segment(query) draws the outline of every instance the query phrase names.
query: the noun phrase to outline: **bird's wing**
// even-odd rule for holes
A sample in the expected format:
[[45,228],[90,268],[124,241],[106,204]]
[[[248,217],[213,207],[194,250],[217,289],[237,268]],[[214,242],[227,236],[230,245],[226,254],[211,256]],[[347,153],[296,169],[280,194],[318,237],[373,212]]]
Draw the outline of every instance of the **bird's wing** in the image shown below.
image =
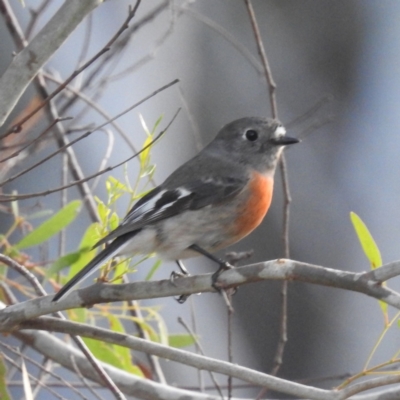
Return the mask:
[[153,224],[178,214],[186,210],[197,210],[207,206],[211,206],[222,203],[230,199],[239,193],[246,186],[246,179],[226,176],[227,177],[212,177],[194,180],[187,183],[177,188],[166,188],[161,185],[147,194],[135,204],[126,216],[120,226],[96,243],[95,247],[127,233],[137,231],[149,224]]

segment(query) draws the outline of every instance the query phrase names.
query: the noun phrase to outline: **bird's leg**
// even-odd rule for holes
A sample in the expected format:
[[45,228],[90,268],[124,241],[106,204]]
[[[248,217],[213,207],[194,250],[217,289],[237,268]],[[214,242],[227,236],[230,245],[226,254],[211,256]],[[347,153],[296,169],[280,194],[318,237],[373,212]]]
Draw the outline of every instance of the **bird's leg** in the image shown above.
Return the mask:
[[218,269],[212,276],[212,286],[217,292],[221,294],[229,310],[233,313],[233,308],[231,302],[230,297],[225,289],[221,287],[217,284],[218,276],[224,271],[234,267],[228,262],[222,260],[208,252],[199,246],[194,244],[188,248],[195,251],[201,254],[215,262],[219,265]]
[[176,278],[190,276],[190,274],[186,268],[181,260],[175,260],[175,261],[178,266],[180,270],[180,272],[172,271],[171,276],[170,274],[170,279],[173,283]]
[[[190,276],[190,274],[184,265],[182,261],[178,259],[176,262],[181,272],[179,272],[173,271],[171,274],[170,279],[173,284],[175,280],[177,278],[183,277]],[[187,299],[190,295],[181,295],[175,298],[175,299],[178,303],[183,304]]]
[[217,284],[216,285],[219,275],[224,271],[233,268],[231,264],[226,261],[222,260],[219,258],[208,252],[199,246],[195,244],[194,244],[189,247],[189,248],[203,255],[211,260],[215,262],[219,265],[219,269],[212,275],[212,285],[219,293],[221,289]]
[[176,264],[177,264],[181,272],[181,274],[185,276],[189,276],[190,274],[184,265],[182,261],[178,259],[177,261],[176,259]]

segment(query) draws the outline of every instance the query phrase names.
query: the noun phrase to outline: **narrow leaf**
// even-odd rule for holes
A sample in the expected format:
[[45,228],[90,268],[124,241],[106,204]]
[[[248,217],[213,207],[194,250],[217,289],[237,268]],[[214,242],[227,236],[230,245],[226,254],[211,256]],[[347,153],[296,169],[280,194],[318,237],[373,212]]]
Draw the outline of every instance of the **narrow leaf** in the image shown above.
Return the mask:
[[3,400],[10,400],[10,396],[7,389],[6,372],[7,372],[3,357],[0,353],[0,399]]
[[[370,232],[365,224],[357,214],[353,212],[350,213],[350,218],[363,250],[367,258],[370,263],[371,269],[375,269],[382,266],[382,260],[380,252],[378,247]],[[388,304],[382,301],[379,301],[379,304],[382,310],[384,318],[385,326],[387,326],[388,322]]]
[[[122,367],[126,371],[143,377],[143,373],[142,373],[141,369],[132,363],[132,358],[131,351],[129,348],[117,345],[112,345],[115,353],[118,357]],[[120,320],[115,316],[111,314],[107,315],[110,325],[110,329],[115,332],[121,333],[125,333],[125,330]]]
[[89,249],[85,248],[78,251],[67,254],[56,260],[46,272],[45,277],[48,278],[52,277],[63,269],[77,262],[79,259],[83,254],[84,253],[88,252]]
[[371,234],[366,226],[359,216],[353,212],[351,212],[350,215],[351,220],[363,250],[366,256],[370,263],[372,269],[379,268],[382,264],[382,260],[380,252]]
[[89,338],[82,338],[85,343],[96,358],[117,368],[124,369],[120,361],[119,357],[114,351],[111,345],[101,341]]
[[81,200],[76,200],[71,202],[58,212],[24,237],[16,246],[19,249],[24,249],[30,247],[39,245],[58,233],[72,222],[76,217],[78,213],[81,206]]
[[169,345],[172,347],[178,348],[187,347],[194,344],[195,340],[192,335],[186,334],[173,334],[168,336]]
[[152,280],[151,279],[155,273],[159,268],[162,262],[159,258],[153,265],[149,272],[145,278],[145,282],[146,281]]
[[70,279],[84,267],[88,263],[92,260],[96,253],[96,249],[92,250],[93,246],[98,240],[98,224],[93,222],[87,229],[81,241],[80,246],[80,256],[75,262],[70,265],[70,269],[68,274],[67,279]]

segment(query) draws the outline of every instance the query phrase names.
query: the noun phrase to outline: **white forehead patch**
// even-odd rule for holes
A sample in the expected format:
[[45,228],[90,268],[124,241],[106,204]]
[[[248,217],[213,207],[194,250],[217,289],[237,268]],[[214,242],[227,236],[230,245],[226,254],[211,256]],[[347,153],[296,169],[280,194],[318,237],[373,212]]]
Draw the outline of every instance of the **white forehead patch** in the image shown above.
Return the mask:
[[285,126],[279,125],[275,131],[275,133],[274,131],[276,137],[278,137],[285,136],[286,132],[286,129],[283,127]]

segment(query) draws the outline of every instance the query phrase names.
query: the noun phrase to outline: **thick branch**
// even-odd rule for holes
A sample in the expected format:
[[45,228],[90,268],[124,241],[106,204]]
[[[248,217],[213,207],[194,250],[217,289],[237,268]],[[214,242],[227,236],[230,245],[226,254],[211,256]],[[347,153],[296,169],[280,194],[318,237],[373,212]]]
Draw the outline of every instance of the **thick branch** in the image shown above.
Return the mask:
[[[207,273],[202,275],[180,278],[173,281],[169,280],[138,282],[117,285],[113,284],[99,283],[73,292],[64,299],[58,302],[51,302],[52,296],[38,298],[10,306],[0,311],[0,331],[5,332],[10,331],[23,321],[62,310],[90,306],[97,303],[167,297],[206,292],[216,292],[212,285],[212,275]],[[234,287],[248,283],[266,280],[293,280],[339,288],[362,293],[385,302],[400,310],[400,294],[368,278],[370,272],[356,273],[332,269],[291,260],[281,259],[259,263],[237,268],[223,272],[218,279],[220,286],[227,288]],[[383,271],[390,270],[393,277],[393,265],[397,266],[398,275],[400,275],[400,263],[396,262],[381,267]]]
[[76,28],[85,17],[89,13],[101,3],[101,0],[88,0],[84,1],[76,0],[70,0],[64,2],[58,11],[36,36],[29,45],[16,55],[7,69],[0,79],[0,126],[2,126],[29,84],[41,68]]
[[[22,332],[15,332],[13,335],[43,355],[53,360],[71,371],[75,371],[75,366],[79,369],[80,373],[85,377],[101,384],[104,384],[86,359],[73,347],[65,343],[53,335],[42,331],[27,330]],[[180,389],[164,385],[144,379],[104,363],[100,363],[107,373],[123,393],[134,396],[139,399],[158,399],[175,400],[180,398],[184,398],[196,400],[218,400],[220,397],[213,396]]]
[[273,390],[305,398],[326,400],[331,399],[336,399],[337,392],[315,388],[301,384],[292,382],[227,362],[218,360],[178,349],[173,348],[149,341],[113,331],[84,324],[62,321],[49,317],[43,317],[37,320],[28,321],[20,328],[29,327],[40,330],[53,330],[58,332],[77,335],[77,334],[136,350],[156,355],[156,356],[174,361],[200,369],[225,374],[258,386],[266,386]]

